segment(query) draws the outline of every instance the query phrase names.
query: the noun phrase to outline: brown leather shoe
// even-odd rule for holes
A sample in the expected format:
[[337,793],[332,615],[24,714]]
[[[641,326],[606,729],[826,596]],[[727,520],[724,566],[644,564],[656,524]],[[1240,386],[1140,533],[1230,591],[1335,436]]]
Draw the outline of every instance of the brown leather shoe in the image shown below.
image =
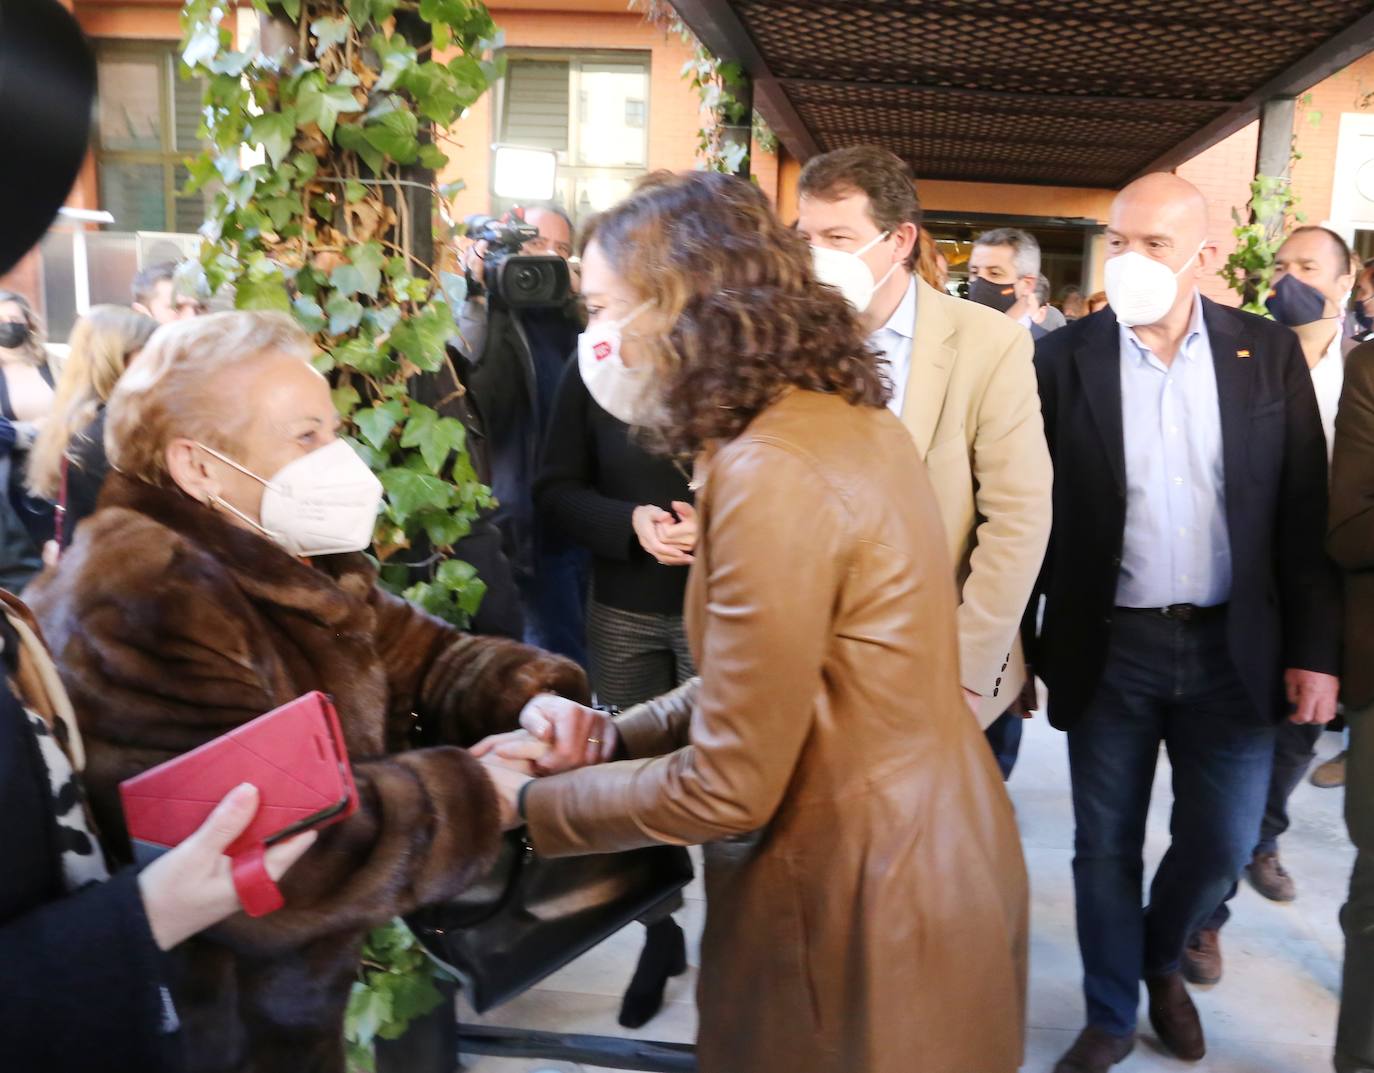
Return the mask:
[[1222,956],[1219,941],[1219,929],[1202,929],[1190,939],[1183,953],[1182,970],[1185,979],[1191,984],[1204,986],[1219,983],[1223,973]]
[[1145,978],[1149,997],[1149,1017],[1162,1045],[1176,1057],[1185,1061],[1197,1061],[1205,1056],[1206,1050],[1204,1035],[1196,1008],[1188,994],[1181,971],[1168,974]]
[[1126,1037],[1113,1036],[1101,1029],[1090,1026],[1082,1031],[1075,1042],[1054,1067],[1053,1073],[1106,1073],[1114,1065],[1125,1059],[1134,1049],[1136,1038],[1134,1034]]
[[1277,902],[1293,902],[1297,896],[1295,882],[1283,866],[1276,852],[1255,854],[1246,869],[1246,874],[1253,888],[1269,900]]
[[1317,766],[1313,771],[1310,777],[1311,784],[1319,788],[1337,788],[1345,785],[1347,752],[1343,752]]

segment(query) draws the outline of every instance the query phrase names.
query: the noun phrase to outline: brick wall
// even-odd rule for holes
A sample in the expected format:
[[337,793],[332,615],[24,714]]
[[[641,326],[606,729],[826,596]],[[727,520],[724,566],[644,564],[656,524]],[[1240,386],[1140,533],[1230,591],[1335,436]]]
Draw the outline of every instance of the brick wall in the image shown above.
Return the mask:
[[[645,22],[639,14],[625,11],[622,3],[613,11],[585,10],[557,13],[530,9],[530,3],[514,5],[495,3],[490,6],[508,49],[554,49],[572,52],[628,50],[650,53],[650,72],[648,131],[648,169],[689,170],[696,166],[696,144],[701,122],[700,103],[694,91],[680,78],[683,65],[693,54],[684,42]],[[453,201],[455,219],[490,209],[490,172],[489,147],[494,139],[494,100],[490,93],[476,103],[466,118],[449,131],[454,143],[446,147],[452,162],[442,181],[464,180],[466,187]],[[762,188],[776,199],[778,184],[777,158],[755,150],[754,169]]]
[[[1258,137],[1258,123],[1252,123],[1235,134],[1191,159],[1176,169],[1176,173],[1196,185],[1207,197],[1211,235],[1218,241],[1221,259],[1225,259],[1235,248],[1233,209],[1239,210],[1244,217],[1249,199],[1249,186],[1254,174]],[[1240,299],[1218,275],[1203,279],[1199,287],[1205,295],[1222,303],[1236,305]]]

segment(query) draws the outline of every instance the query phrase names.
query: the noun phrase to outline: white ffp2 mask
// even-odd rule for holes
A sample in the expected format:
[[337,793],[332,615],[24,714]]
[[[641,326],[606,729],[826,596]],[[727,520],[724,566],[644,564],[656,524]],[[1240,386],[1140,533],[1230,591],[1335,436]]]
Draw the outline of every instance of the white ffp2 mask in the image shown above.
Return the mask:
[[649,378],[647,369],[632,369],[624,364],[621,354],[623,328],[650,307],[651,303],[644,302],[620,320],[603,321],[590,325],[578,338],[579,372],[591,397],[600,407],[618,420],[630,425],[640,424],[645,416],[644,402]]
[[1129,327],[1155,324],[1170,311],[1178,294],[1178,276],[1191,264],[1203,247],[1204,242],[1176,273],[1161,262],[1131,250],[1111,258],[1105,264],[1105,288],[1109,303],[1119,323]]
[[293,555],[305,557],[360,551],[370,546],[384,490],[378,478],[345,440],[338,439],[287,464],[269,479],[262,478],[234,460],[200,443],[206,452],[264,485],[259,521],[255,521],[222,499],[215,497],[216,502]]
[[814,274],[819,282],[837,288],[858,314],[866,311],[876,291],[887,282],[900,265],[893,264],[880,280],[875,281],[871,270],[861,256],[891,236],[891,232],[882,232],[858,250],[851,252],[812,245]]

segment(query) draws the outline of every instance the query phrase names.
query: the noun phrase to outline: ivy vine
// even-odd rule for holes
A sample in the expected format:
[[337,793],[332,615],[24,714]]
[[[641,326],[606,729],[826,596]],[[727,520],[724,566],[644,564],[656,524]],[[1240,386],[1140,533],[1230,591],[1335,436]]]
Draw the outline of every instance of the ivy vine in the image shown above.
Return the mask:
[[750,113],[739,95],[746,75],[738,62],[720,60],[710,53],[666,0],[630,0],[630,9],[640,11],[648,21],[677,36],[693,49],[693,56],[682,67],[681,76],[697,92],[705,121],[698,130],[697,149],[698,157],[705,169],[735,174],[740,172],[749,158],[749,144],[727,138],[728,131],[749,125],[752,139],[766,153],[776,152],[778,143],[776,135],[757,111]]
[[[413,236],[433,222],[411,220],[410,187],[433,188],[433,175],[447,165],[447,131],[501,74],[490,54],[497,27],[480,0],[252,0],[264,21],[263,42],[233,47],[234,0],[186,0],[183,9],[183,62],[206,81],[202,131],[209,148],[190,163],[188,191],[211,191],[201,263],[209,291],[232,285],[237,308],[289,311],[320,347],[317,368],[329,375],[347,437],[379,476],[387,496],[373,541],[384,583],[446,620],[463,626],[479,605],[485,587],[471,566],[450,556],[492,497],[474,474],[462,423],[411,397],[417,378],[444,370],[455,325],[453,304],[462,299],[462,279],[441,276],[414,247]],[[401,553],[419,546],[430,550],[420,575]],[[244,148],[260,146],[258,162],[245,158]]]
[[[486,588],[471,566],[453,557],[454,547],[493,499],[474,473],[461,422],[412,397],[419,380],[445,369],[463,281],[436,272],[414,239],[433,230],[433,221],[410,219],[416,186],[442,196],[453,191],[434,187],[434,175],[448,164],[446,132],[502,73],[491,56],[496,27],[480,0],[251,0],[264,21],[263,41],[234,46],[235,0],[185,0],[182,17],[184,66],[206,81],[201,134],[209,148],[189,163],[188,191],[205,190],[210,196],[200,265],[208,291],[232,286],[236,308],[289,311],[320,348],[316,366],[329,377],[347,438],[379,476],[387,495],[372,544],[384,584],[454,624],[465,625]],[[440,1001],[431,964],[402,922],[396,921],[369,936],[344,1025],[351,1069],[372,1069],[374,1039],[393,1039]],[[429,549],[419,571],[401,552]]]

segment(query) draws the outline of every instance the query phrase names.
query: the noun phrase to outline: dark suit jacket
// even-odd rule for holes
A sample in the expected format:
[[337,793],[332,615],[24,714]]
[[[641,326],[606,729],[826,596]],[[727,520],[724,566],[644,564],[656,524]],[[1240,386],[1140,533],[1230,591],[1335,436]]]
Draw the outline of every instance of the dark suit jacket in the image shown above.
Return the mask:
[[[1226,508],[1233,576],[1228,618],[1229,649],[1235,666],[1251,695],[1256,719],[1276,720],[1284,716],[1282,672],[1293,667],[1338,674],[1340,650],[1340,596],[1337,572],[1322,550],[1327,499],[1326,447],[1311,380],[1297,337],[1285,326],[1202,299],[1215,364],[1222,433]],[[1110,307],[1046,336],[1037,346],[1035,359],[1048,443],[1055,467],[1053,531],[1038,590],[1046,599],[1041,631],[1031,645],[1036,670],[1050,689],[1050,722],[1064,730],[1080,718],[1094,695],[1105,663],[1121,559],[1126,507],[1119,327]]]
[[1346,361],[1344,387],[1337,416],[1330,499],[1330,529],[1327,542],[1328,552],[1345,571],[1345,660],[1342,694],[1348,707],[1362,707],[1374,701],[1374,342],[1365,342],[1349,353]]

